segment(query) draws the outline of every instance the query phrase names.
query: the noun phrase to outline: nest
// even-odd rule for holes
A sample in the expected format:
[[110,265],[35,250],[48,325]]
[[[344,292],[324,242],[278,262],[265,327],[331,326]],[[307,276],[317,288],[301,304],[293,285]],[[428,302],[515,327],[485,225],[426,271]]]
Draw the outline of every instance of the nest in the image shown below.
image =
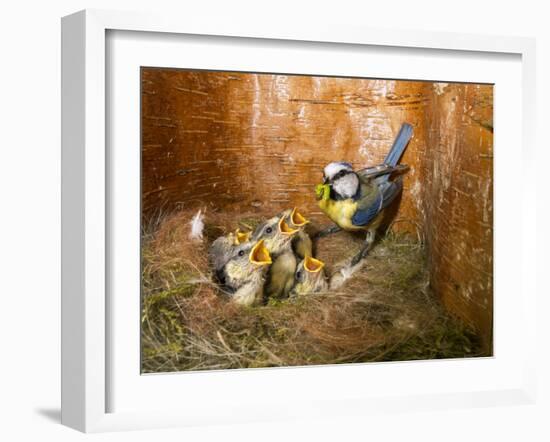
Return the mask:
[[[270,300],[265,306],[243,307],[235,305],[222,296],[213,282],[207,259],[208,246],[217,237],[239,227],[253,229],[263,218],[258,214],[206,213],[203,241],[189,240],[190,221],[195,213],[183,211],[171,215],[158,217],[148,225],[142,235],[142,373],[153,373],[174,371],[310,365],[381,361],[393,361],[484,356],[475,331],[446,312],[429,288],[424,248],[418,238],[388,231],[376,244],[362,267],[337,291],[307,295],[295,300]],[[325,261],[328,274],[337,271],[340,265],[360,248],[363,239],[345,231],[319,240],[315,245],[315,255]]]

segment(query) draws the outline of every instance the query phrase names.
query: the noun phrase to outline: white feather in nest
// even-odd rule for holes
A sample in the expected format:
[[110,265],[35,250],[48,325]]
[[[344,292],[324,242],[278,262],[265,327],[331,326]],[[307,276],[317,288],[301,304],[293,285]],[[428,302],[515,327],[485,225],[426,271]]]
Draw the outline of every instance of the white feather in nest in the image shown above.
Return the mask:
[[201,208],[194,216],[190,222],[191,227],[189,237],[192,240],[200,241],[203,239],[204,223],[204,215]]
[[343,286],[345,282],[351,278],[356,272],[362,268],[365,263],[365,260],[360,260],[357,264],[353,265],[350,263],[346,264],[332,275],[329,282],[330,289],[336,290]]

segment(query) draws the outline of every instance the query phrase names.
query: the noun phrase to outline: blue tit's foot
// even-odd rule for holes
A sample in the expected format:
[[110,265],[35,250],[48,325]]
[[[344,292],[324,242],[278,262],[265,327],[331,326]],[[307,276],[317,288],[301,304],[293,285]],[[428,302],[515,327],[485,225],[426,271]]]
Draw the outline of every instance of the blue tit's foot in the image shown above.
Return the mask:
[[372,247],[377,233],[373,230],[368,230],[367,233],[365,243],[359,252],[352,258],[351,265],[354,266],[358,264],[361,260],[365,258]]
[[325,237],[331,234],[341,231],[341,228],[338,226],[331,226],[320,231],[313,235],[312,237],[314,240]]
[[365,242],[366,242],[366,246],[365,246],[369,251],[372,246],[373,246],[376,236],[376,231],[372,229],[367,231]]
[[350,263],[352,267],[355,266],[362,260],[367,256],[370,249],[370,244],[365,244],[361,249],[352,259]]

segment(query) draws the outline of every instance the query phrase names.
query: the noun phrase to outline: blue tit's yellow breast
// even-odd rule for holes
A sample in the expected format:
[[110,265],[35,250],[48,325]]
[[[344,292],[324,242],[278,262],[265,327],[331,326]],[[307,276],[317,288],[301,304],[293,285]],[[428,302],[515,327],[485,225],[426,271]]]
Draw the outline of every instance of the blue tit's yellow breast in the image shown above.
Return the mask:
[[328,217],[340,227],[345,230],[363,230],[363,227],[353,225],[352,218],[357,209],[357,203],[351,199],[341,200],[337,200],[328,199],[319,201],[319,206]]

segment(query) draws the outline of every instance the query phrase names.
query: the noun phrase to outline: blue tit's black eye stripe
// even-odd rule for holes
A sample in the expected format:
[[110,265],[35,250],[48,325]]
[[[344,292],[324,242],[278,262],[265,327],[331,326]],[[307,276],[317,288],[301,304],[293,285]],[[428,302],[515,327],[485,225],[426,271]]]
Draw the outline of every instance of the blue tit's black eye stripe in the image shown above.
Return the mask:
[[340,178],[348,174],[352,173],[351,171],[347,170],[341,170],[336,176],[336,178]]
[[323,181],[324,184],[326,184],[333,181],[343,177],[347,175],[348,174],[353,173],[353,171],[347,170],[340,170],[339,172],[335,174],[332,178],[327,178],[329,177],[324,176]]

